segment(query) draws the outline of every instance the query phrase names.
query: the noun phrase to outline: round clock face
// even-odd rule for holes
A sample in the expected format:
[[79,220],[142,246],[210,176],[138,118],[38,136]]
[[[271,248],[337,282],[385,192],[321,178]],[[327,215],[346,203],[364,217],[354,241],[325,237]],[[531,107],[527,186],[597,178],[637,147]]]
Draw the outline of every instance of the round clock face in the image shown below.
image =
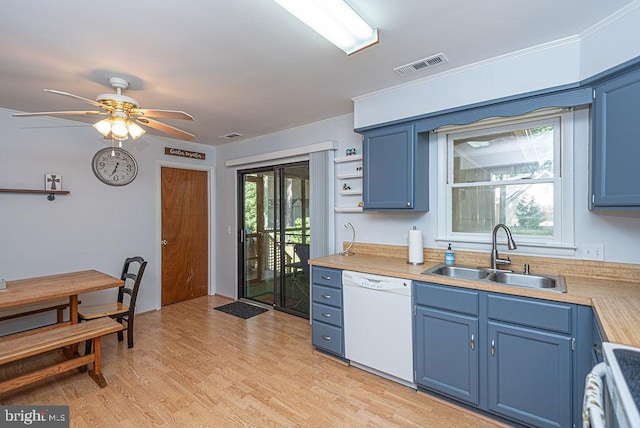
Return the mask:
[[120,148],[105,148],[98,151],[94,156],[92,162],[92,169],[97,178],[108,185],[117,186],[122,186],[131,183],[136,177],[138,169],[136,161],[130,153]]

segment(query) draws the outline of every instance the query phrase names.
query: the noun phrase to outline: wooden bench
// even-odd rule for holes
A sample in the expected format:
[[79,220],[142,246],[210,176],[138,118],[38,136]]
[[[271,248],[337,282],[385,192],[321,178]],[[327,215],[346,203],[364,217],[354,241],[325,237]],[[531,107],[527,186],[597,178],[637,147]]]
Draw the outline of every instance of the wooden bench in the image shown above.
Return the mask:
[[66,371],[87,366],[89,363],[93,363],[93,368],[88,373],[100,387],[106,387],[106,381],[101,373],[100,356],[100,337],[122,330],[122,325],[109,317],[73,324],[68,322],[44,327],[3,337],[0,338],[0,366],[12,362],[54,350],[73,346],[88,339],[94,341],[93,353],[82,356],[65,348],[67,360],[11,379],[0,382],[0,394]]

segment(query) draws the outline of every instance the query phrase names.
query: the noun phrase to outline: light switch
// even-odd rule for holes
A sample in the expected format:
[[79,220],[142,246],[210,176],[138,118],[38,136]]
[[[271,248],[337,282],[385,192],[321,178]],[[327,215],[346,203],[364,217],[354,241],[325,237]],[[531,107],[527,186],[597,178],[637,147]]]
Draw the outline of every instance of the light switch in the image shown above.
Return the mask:
[[604,244],[583,244],[583,251],[582,258],[585,260],[604,261]]

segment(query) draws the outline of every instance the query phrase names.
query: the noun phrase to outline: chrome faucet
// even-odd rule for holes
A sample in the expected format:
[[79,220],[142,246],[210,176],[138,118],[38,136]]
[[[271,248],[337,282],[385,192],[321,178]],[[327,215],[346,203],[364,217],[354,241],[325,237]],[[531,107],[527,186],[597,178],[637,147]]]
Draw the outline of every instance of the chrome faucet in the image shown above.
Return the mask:
[[506,225],[502,224],[497,224],[494,228],[492,234],[492,242],[491,265],[492,270],[496,270],[498,264],[505,265],[509,265],[511,262],[509,256],[505,259],[501,259],[498,254],[496,238],[498,229],[502,228],[506,231],[508,248],[510,250],[515,250],[517,247],[510,230]]

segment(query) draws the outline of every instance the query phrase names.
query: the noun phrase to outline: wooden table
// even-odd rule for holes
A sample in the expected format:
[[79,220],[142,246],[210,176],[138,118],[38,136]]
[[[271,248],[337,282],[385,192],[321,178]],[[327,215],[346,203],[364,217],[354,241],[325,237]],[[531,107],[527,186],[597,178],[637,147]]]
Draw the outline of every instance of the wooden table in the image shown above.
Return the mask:
[[118,287],[125,283],[120,279],[95,270],[82,271],[9,281],[5,290],[0,290],[0,309],[7,308],[13,308],[29,304],[49,301],[61,298],[69,298],[70,308],[70,322],[73,324],[78,322],[78,294]]
[[[122,280],[95,270],[82,271],[10,281],[5,289],[0,291],[0,309],[11,308],[19,309],[21,306],[69,297],[70,317],[69,321],[0,338],[1,351],[0,356],[2,361],[9,362],[28,357],[45,351],[61,348],[69,361],[57,364],[40,370],[33,374],[27,374],[11,380],[0,382],[0,393],[16,388],[72,368],[85,369],[87,364],[93,362],[93,369],[88,374],[102,387],[107,385],[100,371],[99,336],[121,330],[121,325],[115,321],[108,318],[78,325],[78,294],[118,287],[124,284]],[[95,339],[94,353],[82,357],[78,353],[78,340]]]

